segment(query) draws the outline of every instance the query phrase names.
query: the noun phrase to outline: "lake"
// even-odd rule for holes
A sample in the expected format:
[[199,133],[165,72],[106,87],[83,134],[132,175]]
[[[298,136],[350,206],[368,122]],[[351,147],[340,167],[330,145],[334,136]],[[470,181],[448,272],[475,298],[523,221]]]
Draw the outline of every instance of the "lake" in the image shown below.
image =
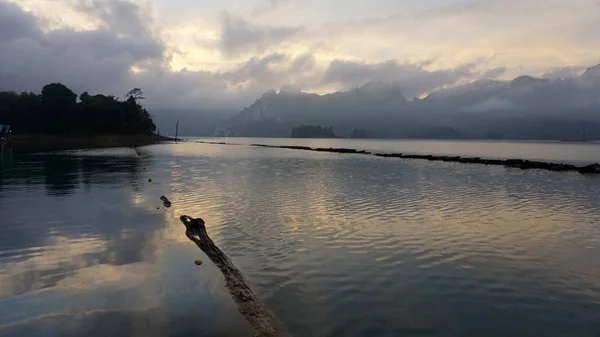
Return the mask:
[[[202,217],[213,240],[242,270],[256,292],[296,336],[599,336],[600,326],[600,176],[455,163],[255,147],[199,144],[192,139],[185,143],[126,148],[21,154],[3,150],[0,160],[0,336],[253,336],[250,326],[237,311],[217,267],[185,236],[179,215]],[[317,139],[212,139],[208,141],[357,148],[372,151],[530,159],[571,163],[600,163],[600,144],[513,142],[332,140]],[[174,205],[163,207],[159,196],[166,195]]]

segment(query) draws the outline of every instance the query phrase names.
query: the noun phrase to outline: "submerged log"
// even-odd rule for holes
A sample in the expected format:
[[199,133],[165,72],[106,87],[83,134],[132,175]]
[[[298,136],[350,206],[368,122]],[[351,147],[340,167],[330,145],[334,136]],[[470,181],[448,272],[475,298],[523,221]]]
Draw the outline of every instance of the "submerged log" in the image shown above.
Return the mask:
[[255,337],[272,337],[291,336],[287,331],[280,320],[275,317],[252,291],[248,285],[248,282],[239,270],[225,254],[224,252],[219,249],[208,235],[206,231],[205,222],[199,218],[195,219],[183,214],[180,218],[181,222],[186,226],[186,236],[198,246],[211,260],[220,270],[225,277],[226,285],[240,312],[252,326],[255,332]]
[[[600,174],[600,164],[597,163],[581,167],[569,164],[548,162],[535,161],[520,159],[486,159],[479,157],[444,156],[436,155],[414,154],[390,153],[373,153],[369,151],[345,148],[313,148],[305,146],[282,146],[258,144],[251,144],[251,146],[302,150],[306,150],[320,152],[359,154],[373,155],[380,157],[414,159],[421,159],[425,160],[488,165],[495,166],[501,166],[526,170],[531,169],[540,169],[552,171],[573,171],[585,174]],[[233,143],[219,143],[199,141],[199,143],[237,145],[242,145]]]
[[374,155],[380,157],[397,158],[402,158],[403,156],[403,154],[401,153],[374,153]]
[[600,174],[600,164],[594,163],[596,164],[593,164],[585,166],[578,168],[578,171],[583,174]]
[[363,154],[366,152],[364,151],[359,151],[355,149],[339,148],[315,148],[311,150],[313,150],[319,152],[323,152],[342,153],[359,153]]

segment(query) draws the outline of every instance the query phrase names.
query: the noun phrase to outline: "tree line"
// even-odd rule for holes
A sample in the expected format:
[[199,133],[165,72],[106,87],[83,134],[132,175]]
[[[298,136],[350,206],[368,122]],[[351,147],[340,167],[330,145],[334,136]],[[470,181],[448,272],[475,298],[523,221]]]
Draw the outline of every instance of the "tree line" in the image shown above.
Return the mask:
[[323,127],[319,125],[318,126],[310,125],[302,125],[292,129],[291,137],[294,138],[337,138],[333,131],[333,126],[327,127],[328,126]]
[[154,132],[156,127],[149,113],[139,102],[144,99],[142,90],[135,88],[125,95],[126,99],[122,101],[113,96],[97,95],[91,95],[85,91],[78,97],[72,90],[60,83],[52,83],[43,87],[41,94],[37,94],[29,92],[18,93],[10,91],[0,91],[0,124],[9,124],[14,133],[35,133],[67,135],[112,133],[117,134],[142,134]]

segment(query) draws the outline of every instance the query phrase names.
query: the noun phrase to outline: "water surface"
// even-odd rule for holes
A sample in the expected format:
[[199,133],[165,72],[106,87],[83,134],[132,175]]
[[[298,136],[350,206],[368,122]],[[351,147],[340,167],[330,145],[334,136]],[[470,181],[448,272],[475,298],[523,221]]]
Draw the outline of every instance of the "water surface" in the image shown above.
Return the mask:
[[[452,163],[239,146],[209,145],[191,142],[130,149],[93,150],[31,155],[4,154],[0,181],[0,334],[17,336],[80,335],[173,336],[252,336],[249,326],[237,312],[214,265],[185,236],[177,217],[182,214],[204,218],[210,235],[243,271],[255,289],[295,336],[575,336],[600,334],[600,177],[578,174]],[[534,143],[490,143],[487,152],[485,143],[316,140],[228,140],[243,143],[303,143],[313,146],[334,146],[393,152],[496,156],[581,162],[598,162],[599,147],[586,144]],[[174,205],[166,210],[158,198],[165,193]],[[206,261],[201,267],[193,264],[197,258]]]

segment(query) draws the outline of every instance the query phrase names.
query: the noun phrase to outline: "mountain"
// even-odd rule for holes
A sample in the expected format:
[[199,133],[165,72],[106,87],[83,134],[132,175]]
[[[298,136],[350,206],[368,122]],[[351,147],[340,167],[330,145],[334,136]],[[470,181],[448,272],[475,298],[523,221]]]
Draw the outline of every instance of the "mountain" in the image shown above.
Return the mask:
[[331,121],[335,121],[336,129],[347,133],[354,128],[355,123],[369,123],[375,119],[384,119],[393,118],[403,111],[407,110],[409,103],[397,85],[378,82],[372,82],[350,91],[321,95],[298,92],[290,92],[282,90],[277,93],[273,90],[266,93],[252,104],[218,127],[213,135],[257,136],[288,137],[292,128],[304,124],[329,125]]
[[384,138],[483,138],[529,139],[578,139],[585,125],[589,138],[600,139],[600,64],[588,69],[580,76],[567,78],[543,79],[530,76],[520,76],[512,80],[480,80],[463,85],[434,92],[422,99],[407,100],[397,84],[373,82],[346,92],[339,92],[323,95],[286,91],[270,91],[213,130],[213,135],[242,136],[288,137],[292,128],[303,124],[332,125],[338,135],[347,136],[356,128],[367,130],[370,136]]

